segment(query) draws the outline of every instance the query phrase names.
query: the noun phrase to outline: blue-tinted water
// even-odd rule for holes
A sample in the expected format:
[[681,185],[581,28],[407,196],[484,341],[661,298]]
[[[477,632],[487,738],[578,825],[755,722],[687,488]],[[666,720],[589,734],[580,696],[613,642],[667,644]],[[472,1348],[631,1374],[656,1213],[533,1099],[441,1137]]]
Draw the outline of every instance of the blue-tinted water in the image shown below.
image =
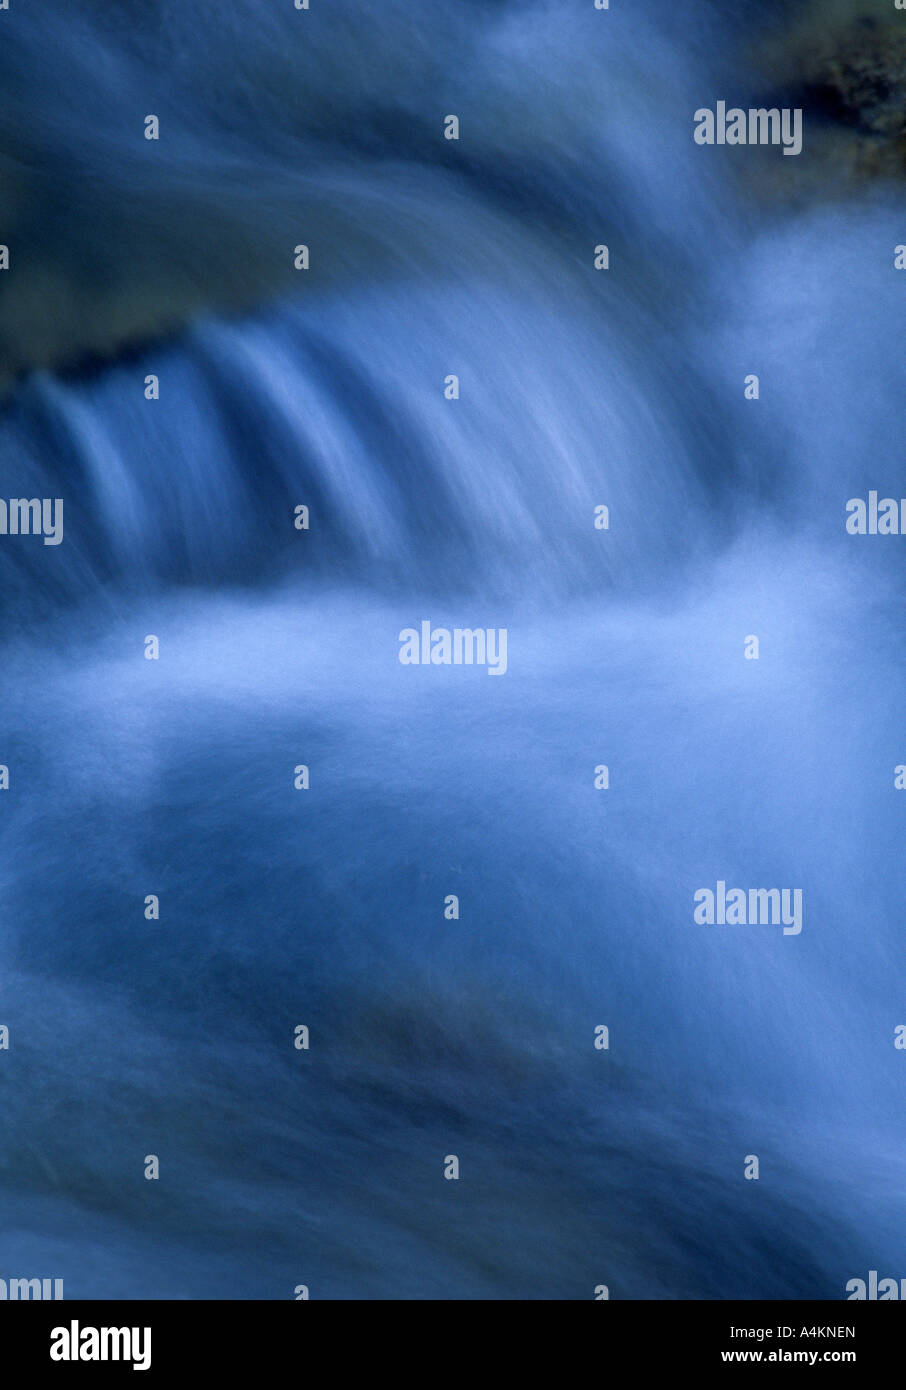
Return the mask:
[[[376,7],[301,12],[253,3],[5,14],[3,162],[12,261],[0,326],[11,389],[0,421],[3,497],[63,497],[65,542],[0,536],[3,649],[0,1012],[11,1039],[0,1063],[0,1276],[64,1277],[67,1297],[288,1298],[304,1282],[315,1298],[590,1298],[601,1283],[617,1298],[841,1298],[851,1276],[903,1273],[902,1112],[902,809],[893,767],[904,761],[901,538],[847,536],[844,503],[875,488],[899,497],[903,310],[891,249],[902,236],[902,194],[878,184],[844,195],[789,198],[779,152],[697,149],[690,116],[746,68],[752,14],[691,24],[691,7],[464,5],[430,15],[410,1]],[[717,882],[802,888],[804,930],[695,925],[692,893]],[[508,629],[508,671],[400,665],[398,633],[422,622]],[[313,269],[301,287],[291,250],[310,241]],[[459,147],[443,142],[443,116],[462,114]],[[140,135],[149,111],[162,117],[158,145]],[[611,245],[611,271],[593,270],[596,243]],[[743,400],[745,373],[760,374],[761,400]],[[296,505],[311,508],[310,531],[293,530]],[[144,920],[145,895],[160,896],[160,921]],[[461,399],[443,398],[447,373],[460,375]],[[144,660],[146,635],[160,637],[160,661]],[[310,1027],[310,1050],[293,1048],[296,1024]],[[160,401],[144,399],[147,374],[160,376]]]

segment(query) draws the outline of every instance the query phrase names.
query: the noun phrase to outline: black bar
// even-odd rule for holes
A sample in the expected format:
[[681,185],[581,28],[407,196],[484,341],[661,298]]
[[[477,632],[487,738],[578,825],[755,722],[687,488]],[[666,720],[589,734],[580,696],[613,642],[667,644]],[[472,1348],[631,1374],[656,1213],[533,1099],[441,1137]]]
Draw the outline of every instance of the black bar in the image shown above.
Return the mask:
[[[478,1334],[505,1341],[513,1375],[523,1357],[548,1349],[563,1356],[561,1310],[539,1313],[532,1303],[443,1304],[426,1300],[415,1304],[308,1300],[304,1307],[295,1303],[200,1301],[65,1301],[51,1308],[39,1302],[0,1306],[0,1338],[4,1366],[17,1365],[25,1375],[50,1371],[54,1377],[131,1373],[149,1361],[144,1373],[198,1372],[209,1377],[265,1373],[280,1381],[279,1366],[313,1369],[326,1356],[334,1374],[363,1360],[371,1375],[410,1365],[433,1375],[436,1370],[475,1372]],[[613,1302],[601,1307],[568,1313],[569,1360],[591,1353],[599,1369],[615,1368],[621,1358],[640,1376],[656,1372],[692,1377],[741,1366],[769,1372],[782,1364],[814,1369],[834,1364],[860,1376],[897,1366],[906,1325],[901,1307],[879,1307],[869,1302]],[[75,1347],[92,1358],[104,1348],[119,1351],[119,1359],[51,1359],[51,1345],[61,1353]],[[100,1337],[101,1329],[129,1329],[129,1341],[120,1335]]]

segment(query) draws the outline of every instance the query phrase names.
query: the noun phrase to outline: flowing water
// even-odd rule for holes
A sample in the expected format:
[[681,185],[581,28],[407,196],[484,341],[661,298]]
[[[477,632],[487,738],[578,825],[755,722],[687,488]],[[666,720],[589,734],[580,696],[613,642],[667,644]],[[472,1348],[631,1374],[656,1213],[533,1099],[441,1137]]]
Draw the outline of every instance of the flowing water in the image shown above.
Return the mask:
[[[696,147],[691,113],[721,97],[769,105],[777,95],[752,58],[758,40],[782,41],[783,7],[553,4],[267,6],[251,2],[3,14],[1,172],[11,263],[0,308],[2,496],[64,499],[65,540],[0,536],[3,641],[0,759],[11,771],[2,806],[0,1020],[11,1032],[0,1066],[0,1276],[64,1277],[67,1298],[290,1298],[301,1283],[317,1298],[591,1298],[602,1283],[614,1298],[842,1298],[849,1277],[904,1271],[903,1071],[902,814],[893,768],[904,760],[901,539],[846,535],[846,499],[898,492],[906,366],[894,245],[904,238],[902,189],[888,181],[836,187],[832,130],[803,155]],[[692,894],[716,883],[802,887],[804,928],[696,925]],[[401,665],[398,634],[421,624],[507,629],[508,670]],[[141,138],[145,113],[160,114],[160,142]],[[311,271],[293,270],[293,246],[311,245]],[[448,112],[461,115],[460,142],[442,139]],[[759,373],[761,399],[743,399],[746,373]],[[144,920],[145,895],[160,896],[160,921]],[[594,270],[596,244],[610,246],[610,271]],[[461,1180],[444,1181],[445,1156],[459,1156]]]

